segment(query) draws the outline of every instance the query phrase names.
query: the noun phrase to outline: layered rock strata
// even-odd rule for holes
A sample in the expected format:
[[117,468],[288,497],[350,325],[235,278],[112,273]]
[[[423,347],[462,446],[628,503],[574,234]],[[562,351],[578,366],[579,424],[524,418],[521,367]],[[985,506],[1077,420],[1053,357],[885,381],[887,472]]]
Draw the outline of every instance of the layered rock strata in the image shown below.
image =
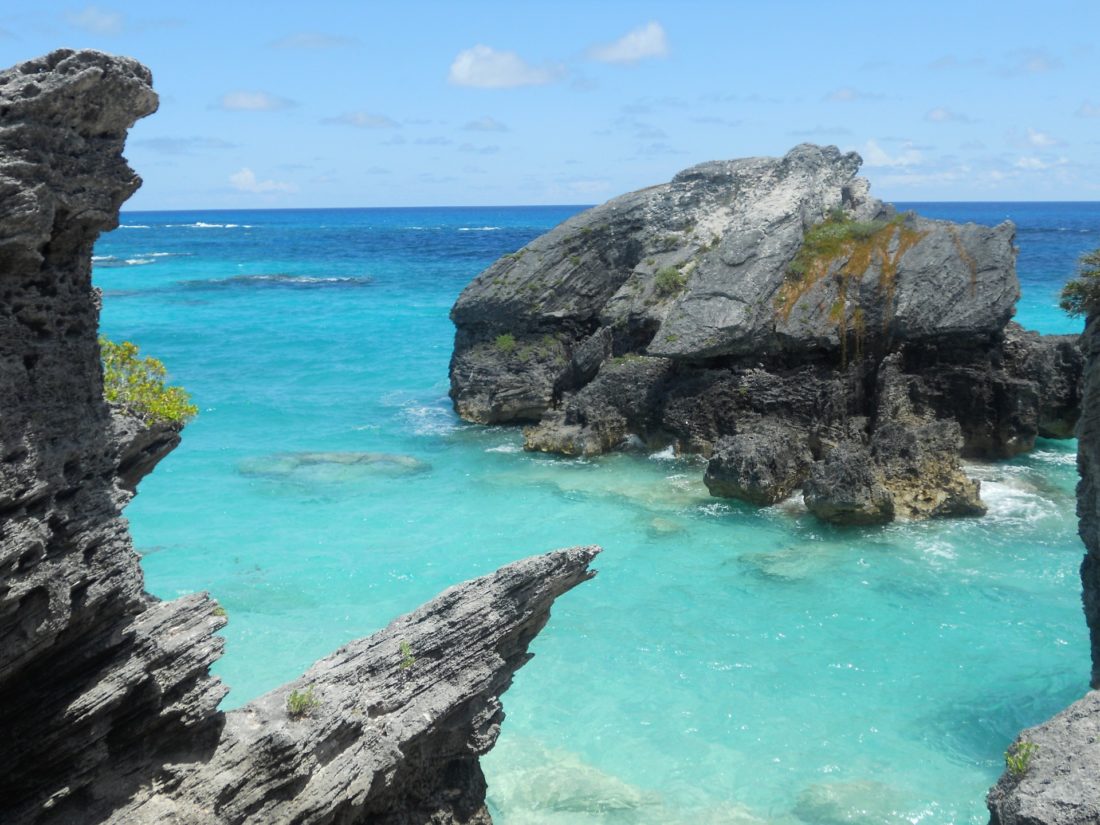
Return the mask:
[[499,700],[558,595],[593,575],[587,567],[599,548],[574,548],[516,562],[491,575],[456,587],[372,637],[352,643],[309,669],[301,678],[230,714],[216,711],[227,690],[208,670],[222,652],[223,611],[204,593],[165,602],[148,596],[121,510],[139,481],[179,440],[178,428],[149,428],[104,402],[97,334],[97,299],[91,284],[91,252],[99,232],[116,227],[119,207],[140,183],[121,155],[128,127],[158,106],[148,70],[132,60],[86,51],[61,50],[0,73],[0,576],[0,819],[6,823],[270,823],[275,822],[488,823],[479,757],[494,743],[503,714]]
[[[1019,293],[1011,223],[989,228],[902,215],[870,196],[868,182],[857,176],[859,156],[803,144],[781,158],[755,158],[703,164],[680,172],[671,182],[622,196],[572,218],[484,271],[463,291],[451,311],[457,332],[451,366],[451,395],[458,413],[473,423],[524,423],[527,449],[589,456],[617,448],[632,434],[648,444],[715,456],[706,476],[712,492],[766,504],[837,468],[824,464],[839,444],[885,486],[874,519],[981,513],[977,484],[963,477],[959,457],[999,458],[1029,450],[1038,436],[1068,437],[1076,420],[1082,359],[1072,338],[1035,335],[1010,322]],[[865,506],[829,505],[818,483],[815,512],[832,521],[865,521]],[[883,390],[902,384],[910,397],[904,421],[895,418]],[[911,458],[903,442],[916,439],[920,456]],[[877,432],[888,423],[905,427],[904,439],[896,429]]]

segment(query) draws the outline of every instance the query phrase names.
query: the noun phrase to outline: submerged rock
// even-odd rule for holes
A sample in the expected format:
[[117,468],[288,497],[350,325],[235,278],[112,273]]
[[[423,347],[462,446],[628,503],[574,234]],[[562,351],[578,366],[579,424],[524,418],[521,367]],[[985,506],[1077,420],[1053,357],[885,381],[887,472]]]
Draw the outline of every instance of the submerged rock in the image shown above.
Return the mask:
[[240,463],[239,470],[243,475],[281,479],[290,478],[307,478],[311,480],[343,481],[356,474],[406,475],[431,471],[431,464],[415,457],[402,454],[378,452],[337,452],[311,452],[281,453],[245,460]]
[[[980,509],[976,487],[961,474],[957,456],[1008,457],[1031,448],[1037,436],[1069,437],[1077,414],[1081,360],[1073,337],[1035,335],[1009,323],[1020,291],[1015,273],[1014,227],[1007,222],[993,228],[901,215],[869,195],[869,183],[856,175],[861,159],[834,148],[800,145],[781,158],[754,158],[701,164],[677,174],[671,182],[623,195],[568,220],[485,270],[461,293],[451,312],[457,333],[451,364],[451,396],[461,417],[479,423],[523,422],[526,449],[588,456],[617,449],[636,436],[652,448],[674,443],[679,451],[716,455],[708,476],[712,492],[767,505],[790,492],[808,475],[807,454],[821,463],[839,442],[873,443],[876,428],[892,422],[882,393],[904,385],[922,456],[923,475],[901,456],[876,462],[877,470],[900,497],[892,511],[875,492],[874,520],[974,513]],[[962,433],[957,448],[927,428],[940,420]],[[882,453],[898,441],[896,432],[881,435]],[[880,379],[885,367],[892,372],[890,385]]]
[[[142,573],[121,510],[140,480],[177,443],[179,430],[146,427],[105,403],[97,334],[97,296],[91,285],[91,251],[99,232],[116,227],[119,206],[140,183],[121,155],[128,127],[157,108],[149,71],[135,61],[91,51],[60,50],[0,73],[0,399],[0,569],[0,731],[0,818],[6,823],[267,823],[271,822],[488,823],[479,757],[494,744],[503,715],[499,701],[558,595],[594,575],[587,567],[599,548],[575,548],[530,558],[454,588],[369,638],[353,642],[312,667],[303,677],[230,714],[216,710],[227,690],[208,670],[222,652],[224,615],[205,593],[162,602],[145,593]],[[290,463],[367,464],[417,469],[402,457],[307,453]]]

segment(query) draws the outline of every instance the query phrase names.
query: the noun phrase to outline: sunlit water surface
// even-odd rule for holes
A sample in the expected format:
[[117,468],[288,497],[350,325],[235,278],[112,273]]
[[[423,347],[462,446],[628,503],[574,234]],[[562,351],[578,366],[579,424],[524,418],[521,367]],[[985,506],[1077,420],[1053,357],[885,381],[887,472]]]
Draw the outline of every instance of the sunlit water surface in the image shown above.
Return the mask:
[[[526,454],[517,429],[463,425],[453,414],[446,393],[453,329],[446,314],[460,289],[484,267],[579,209],[541,208],[132,213],[97,245],[95,281],[104,291],[103,329],[161,358],[202,409],[177,451],[148,478],[128,512],[151,592],[166,598],[207,589],[228,609],[227,653],[215,670],[233,688],[225,707],[237,706],[285,681],[337,646],[374,631],[448,586],[527,555],[570,544],[602,544],[598,577],[562,598],[505,700],[508,717],[498,746],[484,761],[497,823],[985,823],[984,792],[1001,771],[1003,750],[1021,728],[1046,718],[1085,690],[1088,648],[1079,602],[1074,507],[1074,443],[1042,441],[1034,453],[1007,463],[975,466],[990,513],[985,518],[842,530],[816,524],[796,500],[761,510],[708,497],[699,460],[638,452],[585,461]],[[993,223],[1011,216],[1020,226],[1021,322],[1048,333],[1079,330],[1056,306],[1056,293],[1081,252],[1100,245],[1100,204],[921,204],[924,215]]]

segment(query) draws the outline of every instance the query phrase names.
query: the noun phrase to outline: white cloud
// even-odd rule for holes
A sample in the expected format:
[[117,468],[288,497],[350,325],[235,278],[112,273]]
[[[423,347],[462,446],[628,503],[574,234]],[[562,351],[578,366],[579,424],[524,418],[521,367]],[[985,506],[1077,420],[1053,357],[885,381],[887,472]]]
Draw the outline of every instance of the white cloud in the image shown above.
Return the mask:
[[484,45],[479,44],[458,54],[451,65],[448,80],[453,85],[483,88],[510,88],[550,83],[557,77],[558,72],[530,65],[515,52],[496,50]]
[[1046,161],[1036,156],[1022,156],[1017,159],[1014,164],[1015,167],[1024,170],[1033,171],[1050,169],[1059,166],[1063,166],[1069,164],[1069,159],[1065,157],[1061,157],[1053,161]]
[[863,100],[872,100],[881,99],[883,95],[860,91],[851,87],[842,87],[831,92],[825,96],[825,101],[836,102],[851,102]]
[[347,47],[357,45],[359,41],[354,38],[315,32],[299,32],[279,39],[270,44],[273,48],[286,49],[306,49],[321,50]]
[[1016,74],[1043,74],[1060,68],[1062,64],[1058,58],[1052,56],[1041,50],[1018,50],[1008,55],[1011,62],[1007,69],[1002,73],[1011,75]]
[[925,120],[935,123],[966,123],[970,122],[970,118],[963,114],[956,112],[944,107],[936,107],[927,112],[925,116]]
[[267,180],[262,181],[258,180],[254,172],[249,167],[245,167],[229,176],[229,183],[239,191],[257,194],[280,193],[292,193],[297,191],[297,187],[289,183]]
[[221,109],[236,111],[274,111],[292,107],[298,104],[290,100],[272,95],[261,91],[235,91],[223,95],[219,104]]
[[1076,112],[1077,117],[1091,118],[1100,117],[1100,105],[1087,100],[1088,101],[1083,102]]
[[592,60],[608,63],[632,64],[644,59],[662,57],[668,55],[668,46],[666,34],[662,26],[656,22],[651,22],[644,26],[633,30],[614,42],[592,47],[587,54]]
[[504,132],[508,131],[508,127],[490,116],[484,116],[465,124],[463,129],[468,131],[487,132]]
[[381,129],[398,128],[399,124],[387,116],[363,111],[356,111],[333,117],[323,119],[322,123],[347,125],[367,129]]
[[117,35],[122,33],[125,27],[125,18],[120,12],[102,8],[94,5],[90,5],[78,12],[65,12],[65,18],[68,23],[73,26],[94,34],[107,35]]
[[1028,128],[1026,142],[1031,146],[1042,148],[1058,145],[1059,141],[1054,138],[1047,133]]
[[904,168],[917,165],[924,159],[921,152],[910,145],[904,146],[898,154],[892,155],[887,152],[873,139],[869,139],[866,143],[862,154],[869,167],[883,167]]

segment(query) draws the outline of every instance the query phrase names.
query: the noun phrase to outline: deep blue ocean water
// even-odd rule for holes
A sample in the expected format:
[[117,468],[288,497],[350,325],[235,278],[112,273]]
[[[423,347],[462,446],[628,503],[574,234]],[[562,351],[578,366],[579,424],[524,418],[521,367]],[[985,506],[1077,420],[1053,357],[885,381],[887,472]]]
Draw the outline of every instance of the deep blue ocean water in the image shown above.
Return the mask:
[[[480,208],[124,213],[121,228],[99,239],[94,280],[104,290],[103,331],[162,359],[202,410],[177,450],[146,481],[127,511],[151,592],[166,598],[209,589],[229,611],[228,652],[215,669],[233,689],[225,705],[232,708],[289,679],[340,644],[371,632],[452,584],[535,552],[577,543],[602,543],[598,577],[562,598],[504,702],[508,716],[499,746],[484,761],[497,823],[815,823],[836,821],[847,805],[864,812],[852,822],[985,823],[983,794],[1001,771],[1003,750],[1021,728],[1046,718],[1085,691],[1089,656],[1076,576],[1082,549],[1075,534],[1073,442],[1042,442],[1034,453],[1006,463],[974,466],[991,512],[983,518],[838,531],[815,523],[795,501],[760,510],[708,497],[697,459],[623,453],[587,461],[524,454],[515,428],[465,426],[453,414],[446,394],[453,330],[446,314],[462,287],[483,268],[577,211],[581,207]],[[1100,246],[1100,204],[905,203],[932,217],[1018,224],[1021,323],[1044,332],[1075,332],[1082,324],[1058,311],[1056,294],[1082,252]],[[352,464],[302,453],[390,453],[403,459]]]

